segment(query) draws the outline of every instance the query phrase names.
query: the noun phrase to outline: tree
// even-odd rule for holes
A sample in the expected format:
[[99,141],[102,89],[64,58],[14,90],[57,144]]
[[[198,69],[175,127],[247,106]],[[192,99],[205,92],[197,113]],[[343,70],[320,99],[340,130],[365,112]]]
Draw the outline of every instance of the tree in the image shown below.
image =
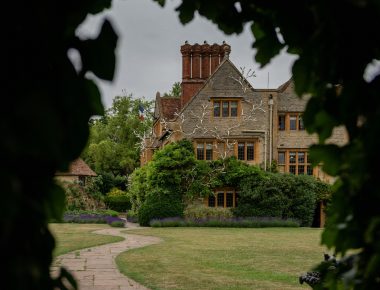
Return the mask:
[[[65,276],[72,282],[71,278],[63,271],[57,280],[50,277],[50,268],[54,239],[48,228],[48,221],[53,218],[60,220],[64,206],[64,192],[54,181],[54,172],[67,170],[70,162],[77,158],[87,142],[88,132],[88,120],[92,115],[101,114],[103,110],[99,91],[95,83],[87,77],[89,71],[101,79],[113,80],[117,37],[110,22],[105,19],[98,36],[93,39],[79,39],[75,34],[76,27],[90,14],[95,14],[110,6],[112,0],[76,1],[69,0],[61,3],[54,1],[22,1],[5,3],[4,11],[17,11],[14,24],[4,24],[4,56],[2,68],[7,77],[3,87],[4,104],[0,108],[2,135],[0,139],[0,190],[1,194],[0,211],[0,246],[3,250],[0,257],[4,265],[0,273],[2,289],[67,289],[62,280]],[[77,71],[67,56],[70,49],[76,50],[81,57],[81,66]]]
[[[380,119],[380,74],[371,78],[363,77],[368,67],[373,61],[380,59],[380,35],[377,30],[380,20],[380,9],[379,2],[375,0],[355,1],[294,1],[290,3],[286,1],[259,1],[245,0],[237,1],[182,0],[177,9],[182,24],[190,22],[196,12],[217,24],[219,28],[227,34],[240,33],[245,25],[249,23],[255,40],[252,47],[257,50],[255,58],[263,67],[283,49],[299,56],[292,69],[296,92],[300,95],[311,94],[304,116],[305,125],[308,132],[319,134],[319,144],[311,147],[311,155],[315,164],[322,161],[324,172],[339,177],[336,183],[328,218],[328,224],[323,234],[322,243],[333,249],[335,253],[345,255],[350,249],[359,249],[357,254],[348,256],[347,260],[355,261],[335,271],[330,272],[323,284],[316,285],[315,288],[342,289],[343,284],[354,289],[380,289],[380,247],[379,243],[380,221],[380,187],[378,181],[379,147]],[[326,145],[325,140],[331,135],[333,128],[340,125],[346,126],[350,142],[346,146]],[[165,0],[154,0],[161,5],[165,5]]]
[[[90,136],[87,148],[83,154],[84,158],[88,164],[92,166],[98,174],[105,172],[111,173],[115,176],[120,175],[129,175],[139,164],[140,150],[138,145],[140,141],[139,136],[150,129],[152,125],[152,118],[151,114],[153,102],[142,99],[134,99],[131,94],[125,96],[118,96],[114,98],[112,107],[106,111],[104,115],[97,119],[93,119],[90,124]],[[146,117],[141,118],[139,110],[142,106]]]
[[196,166],[197,162],[195,158],[192,143],[185,139],[180,141],[169,144],[154,154],[152,161],[142,168],[137,169],[132,175],[131,194],[132,209],[137,210],[139,217],[139,221],[141,225],[149,225],[149,221],[153,218],[157,218],[179,216],[183,215],[184,203],[184,197],[193,185],[193,170]]
[[163,97],[169,97],[180,98],[180,97],[182,93],[181,83],[179,82],[175,82],[172,87],[171,91],[169,93],[165,93],[164,92]]

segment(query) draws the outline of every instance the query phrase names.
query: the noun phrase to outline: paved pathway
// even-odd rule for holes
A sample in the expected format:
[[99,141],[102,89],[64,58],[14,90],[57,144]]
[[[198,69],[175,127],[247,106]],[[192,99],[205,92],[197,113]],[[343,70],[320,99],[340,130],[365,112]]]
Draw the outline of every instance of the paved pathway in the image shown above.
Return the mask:
[[79,290],[113,290],[148,289],[143,286],[121,274],[118,270],[115,261],[115,257],[119,254],[129,249],[137,248],[161,242],[161,239],[155,237],[135,235],[123,233],[121,231],[132,229],[138,229],[137,225],[127,223],[127,228],[112,228],[95,231],[95,233],[125,237],[125,241],[79,250],[59,256],[56,260],[52,269],[56,274],[60,266],[63,266],[71,272],[76,279],[79,285]]

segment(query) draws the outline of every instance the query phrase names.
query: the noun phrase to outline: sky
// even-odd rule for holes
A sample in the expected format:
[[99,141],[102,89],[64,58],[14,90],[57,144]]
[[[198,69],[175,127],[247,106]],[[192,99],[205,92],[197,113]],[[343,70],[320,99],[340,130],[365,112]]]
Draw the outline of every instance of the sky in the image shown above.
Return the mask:
[[155,98],[157,90],[162,94],[169,91],[175,82],[181,81],[182,63],[180,47],[187,40],[191,44],[197,43],[201,44],[206,40],[209,44],[227,42],[231,47],[230,59],[238,68],[243,67],[254,70],[256,77],[249,79],[254,88],[267,88],[269,72],[269,88],[276,88],[288,80],[291,76],[291,67],[296,57],[283,52],[262,69],[254,60],[254,51],[251,46],[254,39],[248,27],[239,35],[232,35],[228,36],[219,31],[215,25],[206,19],[196,16],[193,21],[184,26],[179,22],[178,15],[174,10],[179,4],[178,0],[168,1],[163,9],[154,0],[113,0],[112,8],[96,16],[89,16],[77,30],[77,35],[81,38],[93,38],[98,34],[101,23],[105,17],[110,20],[119,36],[117,51],[117,65],[114,80],[110,82],[97,80],[102,96],[102,100],[105,107],[110,107],[115,96],[128,94],[132,93],[134,97],[139,98],[144,97],[151,100]]

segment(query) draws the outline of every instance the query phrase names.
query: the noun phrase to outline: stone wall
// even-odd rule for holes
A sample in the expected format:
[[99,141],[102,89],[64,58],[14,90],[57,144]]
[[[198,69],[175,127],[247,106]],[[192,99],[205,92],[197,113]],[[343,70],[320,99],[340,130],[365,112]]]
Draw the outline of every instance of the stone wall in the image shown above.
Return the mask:
[[[256,163],[262,163],[264,160],[264,152],[269,150],[264,150],[265,134],[269,127],[268,102],[269,95],[254,91],[246,83],[244,88],[236,79],[240,77],[239,72],[229,61],[225,61],[216,71],[212,77],[205,85],[196,96],[189,101],[183,110],[184,120],[181,128],[184,133],[184,137],[191,139],[215,139],[216,136],[232,141],[236,139],[241,140],[259,140],[258,151],[261,152],[259,159]],[[239,101],[238,113],[238,117],[213,117],[213,98],[235,100]],[[253,105],[257,110],[252,111]],[[193,130],[198,127],[199,129]]]

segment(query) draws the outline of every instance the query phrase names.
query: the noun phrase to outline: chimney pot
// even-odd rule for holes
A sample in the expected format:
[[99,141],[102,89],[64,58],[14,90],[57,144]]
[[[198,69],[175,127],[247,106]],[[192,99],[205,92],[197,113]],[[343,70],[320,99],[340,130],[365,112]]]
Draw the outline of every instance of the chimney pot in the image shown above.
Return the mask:
[[228,43],[223,42],[222,49],[221,49],[222,51],[223,59],[228,59],[229,57],[230,51],[231,53],[231,49],[230,45],[226,44]]
[[202,74],[201,77],[202,79],[206,79],[209,77],[210,73],[210,45],[205,41],[203,45],[201,47],[202,58],[201,61],[201,70]]
[[186,79],[190,78],[191,74],[190,69],[191,71],[190,65],[191,67],[191,58],[190,60],[191,52],[191,44],[190,46],[187,42],[187,40],[184,45],[182,45],[180,49],[182,56],[182,79]]
[[215,71],[219,64],[219,62],[220,46],[218,44],[214,43],[211,47],[211,74]]

